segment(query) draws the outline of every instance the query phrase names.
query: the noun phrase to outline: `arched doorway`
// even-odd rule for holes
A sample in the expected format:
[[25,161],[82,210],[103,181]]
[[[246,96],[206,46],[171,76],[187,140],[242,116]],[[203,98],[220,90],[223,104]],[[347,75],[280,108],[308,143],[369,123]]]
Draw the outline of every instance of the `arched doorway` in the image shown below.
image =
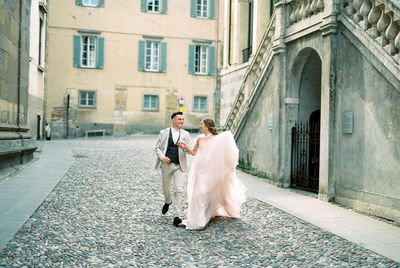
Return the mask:
[[[292,129],[291,174],[291,186],[295,188],[299,188],[310,191],[318,192],[319,186],[320,140],[320,130],[321,90],[321,69],[322,67],[320,58],[314,50],[308,49],[299,53],[301,58],[305,59],[302,70],[296,70],[301,72],[300,81],[298,89],[298,116],[297,121]],[[305,57],[304,53],[308,55]]]

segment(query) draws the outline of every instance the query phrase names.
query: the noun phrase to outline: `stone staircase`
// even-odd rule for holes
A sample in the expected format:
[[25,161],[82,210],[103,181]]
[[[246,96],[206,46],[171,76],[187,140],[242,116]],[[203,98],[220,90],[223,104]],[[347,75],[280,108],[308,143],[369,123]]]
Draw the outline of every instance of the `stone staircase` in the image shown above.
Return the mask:
[[274,11],[269,24],[258,47],[254,57],[246,72],[242,83],[227,119],[224,128],[231,131],[235,135],[241,121],[244,116],[249,110],[249,103],[253,98],[256,91],[267,68],[270,63],[273,56],[273,43],[275,34],[276,14]]
[[243,119],[251,109],[251,103],[256,96],[262,80],[273,58],[285,44],[288,41],[292,42],[305,35],[295,35],[300,28],[304,32],[323,20],[329,20],[328,24],[323,22],[319,29],[322,33],[320,38],[330,31],[337,33],[337,26],[340,22],[356,38],[364,45],[366,51],[382,62],[386,70],[390,71],[394,80],[400,80],[400,2],[396,0],[345,0],[341,7],[329,0],[294,0],[290,1],[283,1],[276,3],[276,9],[249,66],[232,107],[224,125],[224,129],[229,130],[237,137]]

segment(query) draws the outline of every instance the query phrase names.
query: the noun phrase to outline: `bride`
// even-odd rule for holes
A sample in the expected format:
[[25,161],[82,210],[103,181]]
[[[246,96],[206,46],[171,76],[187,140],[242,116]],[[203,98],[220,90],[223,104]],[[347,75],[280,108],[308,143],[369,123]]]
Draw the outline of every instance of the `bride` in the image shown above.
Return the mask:
[[197,139],[195,146],[191,148],[186,144],[182,142],[177,143],[179,147],[186,150],[195,157],[188,175],[188,205],[187,220],[183,222],[187,229],[204,229],[211,218],[217,216],[236,218],[240,218],[240,207],[245,202],[246,198],[245,192],[246,188],[239,180],[236,175],[236,167],[238,163],[238,155],[239,151],[237,147],[231,132],[227,131],[218,134],[213,120],[209,118],[204,118],[200,124],[200,129],[204,134]]

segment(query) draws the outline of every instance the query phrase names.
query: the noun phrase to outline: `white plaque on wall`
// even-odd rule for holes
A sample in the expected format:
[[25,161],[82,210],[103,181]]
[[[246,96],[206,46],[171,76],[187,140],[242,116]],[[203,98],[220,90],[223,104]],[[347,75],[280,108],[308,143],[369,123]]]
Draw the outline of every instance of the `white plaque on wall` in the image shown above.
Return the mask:
[[344,111],[342,114],[342,132],[345,134],[352,134],[354,129],[354,113],[351,111]]

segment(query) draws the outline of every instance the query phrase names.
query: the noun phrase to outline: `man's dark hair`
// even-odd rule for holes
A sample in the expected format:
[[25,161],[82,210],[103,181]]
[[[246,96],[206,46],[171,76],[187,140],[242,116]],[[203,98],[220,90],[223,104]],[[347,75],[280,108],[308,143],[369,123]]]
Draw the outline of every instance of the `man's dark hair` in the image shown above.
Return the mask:
[[184,114],[180,111],[176,112],[175,112],[171,115],[171,119],[172,119],[177,115],[182,115]]

